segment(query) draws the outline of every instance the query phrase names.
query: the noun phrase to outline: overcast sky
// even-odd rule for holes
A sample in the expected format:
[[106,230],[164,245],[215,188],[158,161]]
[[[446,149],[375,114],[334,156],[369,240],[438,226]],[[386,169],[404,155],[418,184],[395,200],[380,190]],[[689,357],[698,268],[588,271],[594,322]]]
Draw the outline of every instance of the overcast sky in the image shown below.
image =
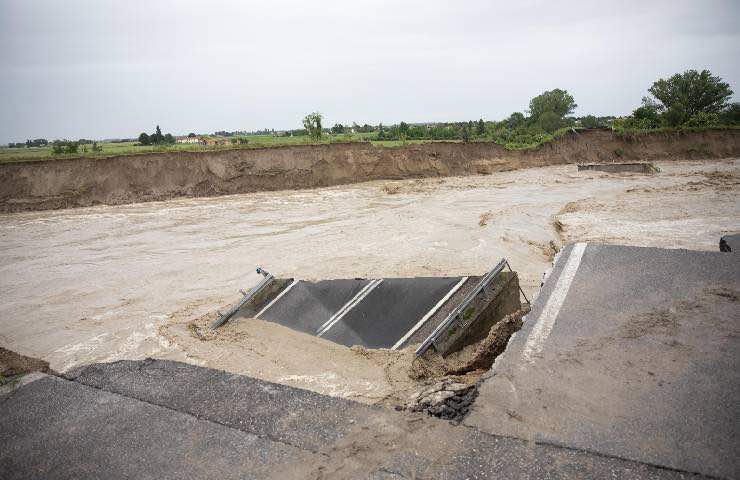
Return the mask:
[[325,115],[325,123],[382,123],[500,119],[515,111],[525,110],[531,97],[555,87],[567,89],[579,104],[576,114],[626,114],[636,107],[654,80],[691,68],[712,70],[740,93],[740,1],[433,1],[208,1],[0,0],[0,142],[30,139],[133,137],[159,123],[164,131],[174,133],[300,128],[303,115],[316,109]]

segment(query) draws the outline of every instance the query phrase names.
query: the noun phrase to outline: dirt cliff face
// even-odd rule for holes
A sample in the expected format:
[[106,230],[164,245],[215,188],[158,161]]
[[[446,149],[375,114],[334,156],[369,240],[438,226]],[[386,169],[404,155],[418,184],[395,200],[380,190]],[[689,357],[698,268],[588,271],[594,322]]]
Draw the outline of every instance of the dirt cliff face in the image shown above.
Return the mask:
[[491,142],[420,144],[394,148],[375,147],[368,143],[357,143],[198,152],[174,152],[94,158],[81,158],[0,165],[0,213],[88,206],[99,204],[123,204],[183,197],[212,196],[260,191],[318,187],[375,180],[478,174],[549,165],[583,162],[720,158],[740,156],[740,131],[729,130],[694,133],[659,133],[626,139],[607,130],[593,130],[568,135],[534,150],[511,151]]

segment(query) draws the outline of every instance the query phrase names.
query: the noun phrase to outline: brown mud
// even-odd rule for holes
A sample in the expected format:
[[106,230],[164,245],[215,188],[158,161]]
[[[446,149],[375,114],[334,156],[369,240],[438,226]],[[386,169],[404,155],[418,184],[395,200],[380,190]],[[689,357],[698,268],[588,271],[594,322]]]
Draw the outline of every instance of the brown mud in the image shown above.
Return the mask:
[[49,368],[49,362],[20,354],[2,347],[0,347],[0,384],[2,384],[4,378],[35,372],[49,373],[51,374],[56,373]]
[[731,130],[679,133],[658,133],[626,138],[607,130],[590,130],[579,133],[572,133],[534,149],[513,151],[491,142],[456,143],[444,142],[410,145],[393,148],[376,147],[368,143],[356,143],[281,147],[200,152],[170,152],[106,157],[24,162],[0,165],[0,213],[6,213],[102,205],[117,205],[185,197],[204,197],[254,192],[322,187],[375,180],[455,176],[490,173],[550,165],[637,160],[642,161],[740,157],[740,131]]

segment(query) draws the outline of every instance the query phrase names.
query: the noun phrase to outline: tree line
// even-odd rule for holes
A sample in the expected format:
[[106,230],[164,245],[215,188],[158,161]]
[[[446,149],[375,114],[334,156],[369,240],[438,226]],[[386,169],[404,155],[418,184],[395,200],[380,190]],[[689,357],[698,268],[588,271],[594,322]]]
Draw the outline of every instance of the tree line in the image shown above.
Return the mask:
[[[350,133],[366,134],[363,138],[367,140],[392,141],[421,140],[460,140],[464,142],[476,140],[494,141],[512,148],[520,148],[543,142],[569,128],[612,128],[617,131],[646,130],[662,128],[706,128],[716,126],[735,126],[740,124],[740,103],[730,103],[733,93],[729,84],[707,70],[687,70],[664,79],[658,79],[647,89],[648,95],[644,96],[640,105],[630,115],[623,117],[589,115],[578,117],[572,114],[578,106],[573,96],[566,89],[556,88],[544,92],[532,98],[524,112],[514,112],[502,121],[469,120],[461,122],[409,123],[403,121],[393,125],[360,125],[353,121],[352,126],[335,123],[331,128],[323,126],[323,115],[316,111],[303,117],[303,128],[276,133],[273,128],[257,132],[277,135],[308,136],[317,141],[325,134],[340,135]],[[80,145],[93,144],[93,152],[103,149],[91,140],[81,139],[77,141],[57,140],[52,143],[53,154],[76,153]],[[153,134],[141,133],[138,138],[139,145],[153,145],[166,146],[176,143],[171,133],[163,134],[158,124]],[[44,147],[50,145],[46,139],[30,139],[25,142],[9,143],[10,148]],[[245,132],[225,132],[216,132],[227,138]],[[231,137],[231,143],[248,143],[237,140]],[[196,137],[193,132],[188,137]]]
[[160,126],[156,124],[155,132],[150,135],[144,132],[141,133],[138,137],[139,144],[144,146],[155,145],[171,145],[175,143],[175,139],[173,135],[169,133],[163,135]]
[[350,127],[337,123],[329,129],[321,126],[322,115],[315,111],[304,119],[304,129],[290,132],[299,135],[308,135],[317,140],[325,133],[337,134],[350,133],[375,133],[365,139],[398,141],[413,140],[490,140],[515,148],[524,147],[540,143],[551,138],[559,132],[572,128],[613,128],[617,130],[644,130],[660,128],[705,127],[740,124],[740,103],[730,103],[733,93],[728,83],[707,71],[688,70],[665,79],[657,79],[648,90],[649,96],[643,97],[641,106],[625,117],[587,115],[579,117],[572,114],[578,106],[573,96],[566,90],[556,87],[532,98],[524,112],[514,112],[502,121],[470,120],[466,122],[446,122],[411,124],[404,121],[390,126],[365,124],[361,128],[356,122]]

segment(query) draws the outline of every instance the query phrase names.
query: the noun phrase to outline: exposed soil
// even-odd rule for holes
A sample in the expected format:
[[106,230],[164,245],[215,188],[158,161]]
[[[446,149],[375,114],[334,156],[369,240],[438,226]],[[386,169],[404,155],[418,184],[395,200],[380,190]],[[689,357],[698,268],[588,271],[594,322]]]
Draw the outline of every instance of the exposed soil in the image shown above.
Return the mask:
[[33,372],[54,373],[49,367],[49,363],[39,359],[22,355],[2,347],[0,347],[0,384],[4,376],[5,378]]
[[524,315],[528,312],[530,308],[526,307],[505,317],[492,326],[487,337],[481,341],[464,347],[459,351],[447,356],[445,359],[447,374],[454,375],[464,375],[476,371],[486,371],[492,366],[497,356],[503,353],[511,336],[521,328]]
[[[215,196],[250,192],[319,187],[381,179],[394,179],[482,174],[549,165],[635,160],[646,161],[694,158],[720,158],[740,156],[740,131],[730,130],[695,133],[657,133],[627,139],[604,129],[571,134],[532,150],[510,151],[492,142],[452,143],[441,142],[390,148],[375,147],[368,143],[358,143],[199,152],[179,152],[12,163],[0,165],[0,212],[15,212],[88,206],[102,204],[113,205],[187,197]],[[398,194],[402,187],[389,185],[385,193]]]

